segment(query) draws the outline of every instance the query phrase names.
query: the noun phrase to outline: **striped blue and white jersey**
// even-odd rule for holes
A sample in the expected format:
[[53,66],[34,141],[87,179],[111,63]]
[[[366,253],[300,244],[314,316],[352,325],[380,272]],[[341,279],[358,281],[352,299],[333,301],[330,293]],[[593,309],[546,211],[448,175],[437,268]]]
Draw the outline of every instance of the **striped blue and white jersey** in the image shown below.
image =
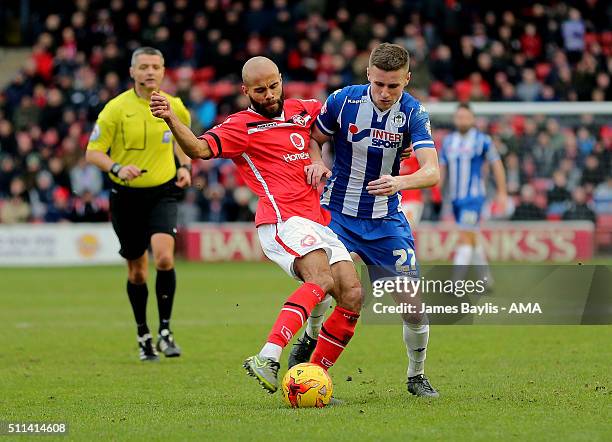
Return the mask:
[[368,183],[379,178],[383,175],[399,175],[401,151],[412,143],[414,149],[429,147],[434,148],[428,114],[420,102],[405,91],[402,96],[391,108],[384,112],[379,110],[372,102],[369,85],[354,85],[335,91],[327,100],[315,122],[322,133],[332,137],[335,151],[335,159],[331,176],[326,185],[320,203],[327,208],[354,217],[376,219],[395,214],[401,210],[399,193],[389,197],[370,195],[366,189]]
[[446,166],[446,181],[450,196],[453,202],[458,203],[465,201],[482,200],[486,199],[486,193],[482,174],[485,161],[494,162],[500,158],[489,136],[473,127],[463,135],[457,131],[451,133],[444,138],[440,154],[440,164]]

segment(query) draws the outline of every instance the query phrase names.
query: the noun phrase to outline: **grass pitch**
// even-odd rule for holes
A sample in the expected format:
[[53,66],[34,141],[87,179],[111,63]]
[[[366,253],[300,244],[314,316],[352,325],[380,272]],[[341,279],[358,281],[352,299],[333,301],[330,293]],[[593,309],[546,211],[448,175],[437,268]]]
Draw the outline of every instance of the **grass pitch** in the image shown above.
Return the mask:
[[[335,383],[335,395],[345,400],[345,405],[318,410],[294,410],[284,407],[279,393],[268,396],[240,367],[245,357],[258,352],[284,299],[297,285],[272,264],[197,264],[180,262],[177,267],[179,283],[172,323],[176,339],[185,352],[181,358],[145,364],[138,361],[135,334],[129,302],[124,292],[125,272],[124,267],[36,269],[0,269],[0,322],[3,326],[0,364],[0,421],[69,422],[69,439],[82,440],[454,440],[612,440],[612,326],[432,326],[426,372],[443,397],[433,401],[409,397],[405,388],[406,355],[399,326],[360,325],[350,346],[330,373]],[[153,278],[149,281],[149,326],[158,329]],[[286,367],[286,350],[280,375]]]

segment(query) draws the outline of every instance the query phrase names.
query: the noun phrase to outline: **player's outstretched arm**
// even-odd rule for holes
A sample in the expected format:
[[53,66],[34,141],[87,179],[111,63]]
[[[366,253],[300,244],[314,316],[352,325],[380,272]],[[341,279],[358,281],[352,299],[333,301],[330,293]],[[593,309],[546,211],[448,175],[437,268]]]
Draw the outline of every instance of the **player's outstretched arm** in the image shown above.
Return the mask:
[[420,168],[414,174],[400,176],[382,175],[379,179],[369,182],[366,188],[370,194],[378,196],[391,196],[401,190],[417,189],[431,187],[437,184],[440,178],[440,174],[437,153],[435,148],[422,148],[416,150],[415,154],[419,163]]
[[324,163],[321,153],[323,144],[328,141],[329,141],[330,137],[324,134],[314,125],[312,126],[309,148],[309,153],[312,164],[305,166],[304,170],[306,175],[306,182],[315,189],[323,178],[327,179],[331,176],[331,172]]
[[153,115],[164,120],[172,132],[177,143],[183,152],[191,158],[211,159],[214,155],[208,143],[204,140],[198,139],[193,133],[190,128],[183,124],[173,111],[167,98],[157,92],[153,92],[151,97],[150,108]]

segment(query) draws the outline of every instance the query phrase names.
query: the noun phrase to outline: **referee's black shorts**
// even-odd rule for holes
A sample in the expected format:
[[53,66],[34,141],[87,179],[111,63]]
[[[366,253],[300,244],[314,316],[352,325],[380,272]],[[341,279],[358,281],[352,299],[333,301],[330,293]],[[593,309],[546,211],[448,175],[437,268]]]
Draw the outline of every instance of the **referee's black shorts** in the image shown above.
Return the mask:
[[174,178],[166,183],[159,186],[144,188],[132,188],[113,183],[110,196],[111,222],[120,242],[121,248],[119,252],[121,256],[128,260],[134,260],[141,257],[149,247],[151,236],[156,233],[166,233],[175,236],[177,231],[177,214],[178,202],[182,194],[183,190],[177,187]]

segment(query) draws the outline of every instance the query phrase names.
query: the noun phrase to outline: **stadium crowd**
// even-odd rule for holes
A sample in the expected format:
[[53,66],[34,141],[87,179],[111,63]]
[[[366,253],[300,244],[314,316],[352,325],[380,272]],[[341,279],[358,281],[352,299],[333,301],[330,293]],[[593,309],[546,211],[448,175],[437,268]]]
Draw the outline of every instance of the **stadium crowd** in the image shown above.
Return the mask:
[[[166,58],[167,74],[163,89],[179,96],[192,112],[194,132],[201,133],[248,103],[239,90],[239,67],[250,56],[265,54],[278,64],[285,80],[285,95],[322,99],[342,85],[364,82],[370,47],[385,40],[403,44],[411,54],[410,92],[425,103],[435,101],[611,101],[612,49],[612,5],[599,0],[536,3],[516,1],[509,10],[508,5],[448,0],[295,1],[281,0],[127,1],[80,0],[45,4],[31,16],[24,42],[32,44],[32,54],[0,95],[0,223],[108,220],[108,180],[93,166],[84,162],[84,149],[95,118],[107,101],[129,87],[128,67],[132,49],[145,44],[161,49]],[[491,135],[504,160],[513,206],[508,213],[491,215],[513,219],[594,219],[600,213],[612,213],[612,123],[587,115],[564,119],[548,116],[504,116],[478,122]],[[197,221],[252,221],[255,201],[228,160],[198,163],[194,170],[194,186],[187,191],[180,210],[181,224]],[[440,218],[440,202],[424,191],[426,220]],[[433,120],[436,142],[451,128]]]

